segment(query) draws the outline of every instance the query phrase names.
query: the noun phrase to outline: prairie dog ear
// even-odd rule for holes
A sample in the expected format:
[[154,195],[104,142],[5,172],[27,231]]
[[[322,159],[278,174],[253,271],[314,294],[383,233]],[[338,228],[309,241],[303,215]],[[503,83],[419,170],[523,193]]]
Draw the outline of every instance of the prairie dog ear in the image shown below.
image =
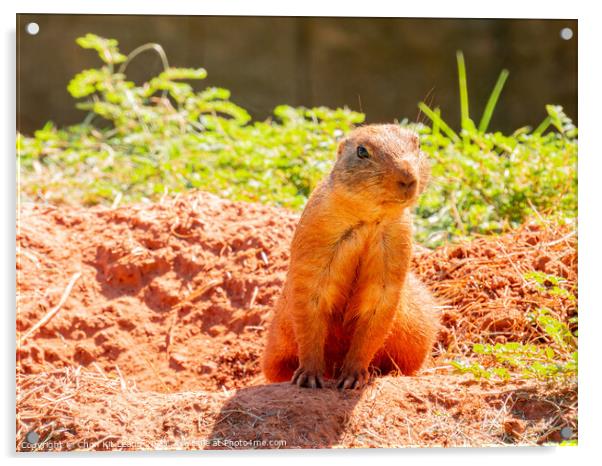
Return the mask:
[[419,179],[418,194],[421,194],[426,188],[428,184],[430,179],[431,169],[431,165],[429,160],[427,156],[424,152],[420,151],[418,159],[418,175]]
[[337,160],[339,159],[345,150],[350,141],[349,142],[349,138],[346,137],[340,140],[337,150],[336,155]]
[[420,140],[418,134],[414,132],[412,132],[410,139],[410,143],[411,149],[415,151],[419,151],[420,149]]

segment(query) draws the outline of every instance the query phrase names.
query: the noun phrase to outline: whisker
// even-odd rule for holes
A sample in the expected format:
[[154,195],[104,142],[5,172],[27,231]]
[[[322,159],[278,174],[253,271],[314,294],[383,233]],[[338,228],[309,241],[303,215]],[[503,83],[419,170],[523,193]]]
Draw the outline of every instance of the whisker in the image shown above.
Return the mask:
[[[427,93],[423,99],[422,100],[427,104],[430,108],[432,104],[434,99],[434,94],[435,86],[433,86]],[[416,123],[423,124],[427,121],[422,119],[426,117],[419,108],[416,119]]]

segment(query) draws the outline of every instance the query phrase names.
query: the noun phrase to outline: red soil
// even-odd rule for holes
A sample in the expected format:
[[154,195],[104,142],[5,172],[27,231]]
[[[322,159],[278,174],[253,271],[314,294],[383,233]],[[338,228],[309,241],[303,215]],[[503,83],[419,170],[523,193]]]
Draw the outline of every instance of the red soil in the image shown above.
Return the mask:
[[[525,318],[528,312],[547,303],[563,322],[576,313],[576,303],[562,296],[542,297],[541,291],[520,277],[524,271],[541,270],[567,278],[566,287],[576,294],[576,240],[569,230],[528,225],[511,235],[417,253],[415,269],[445,302],[441,309],[444,328],[430,365],[421,376],[409,378],[382,377],[361,393],[304,390],[284,384],[266,385],[258,369],[265,327],[286,274],[289,242],[298,216],[283,209],[254,204],[229,202],[203,192],[166,201],[118,208],[73,209],[33,204],[21,205],[18,236],[17,395],[17,449],[29,449],[21,442],[31,428],[53,440],[84,442],[80,445],[61,444],[60,449],[155,448],[199,448],[211,440],[286,440],[286,445],[207,444],[203,447],[283,447],[441,445],[535,443],[545,441],[562,426],[576,424],[576,391],[545,390],[537,382],[475,383],[465,376],[450,375],[447,359],[469,353],[470,343],[515,340],[541,342],[541,333]],[[78,277],[56,314],[32,333],[27,333],[56,306],[78,272]],[[478,429],[488,418],[491,425],[483,431]]]
[[18,372],[27,374],[76,365],[115,374],[118,369],[141,389],[161,391],[232,388],[247,385],[259,374],[256,362],[261,350],[261,337],[268,312],[283,282],[288,258],[288,244],[297,216],[286,211],[254,204],[237,204],[203,193],[187,199],[177,199],[169,203],[109,209],[69,210],[37,205],[24,205],[20,219],[18,268],[19,296],[17,330],[24,333],[58,302],[72,274],[82,272],[68,299],[53,319],[18,348]]

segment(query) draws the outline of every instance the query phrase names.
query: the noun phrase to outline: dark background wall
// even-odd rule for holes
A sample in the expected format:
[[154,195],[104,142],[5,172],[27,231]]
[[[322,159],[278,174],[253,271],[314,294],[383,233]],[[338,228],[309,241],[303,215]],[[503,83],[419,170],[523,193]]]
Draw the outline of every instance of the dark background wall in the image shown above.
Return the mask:
[[[417,117],[417,103],[428,95],[433,104],[441,107],[444,118],[457,127],[459,123],[459,103],[455,51],[463,49],[467,64],[471,112],[478,120],[500,69],[509,68],[510,75],[491,125],[493,129],[510,131],[525,124],[536,125],[545,117],[544,104],[562,104],[570,116],[577,120],[577,20],[402,19],[163,16],[53,15],[18,15],[17,27],[18,129],[29,134],[49,120],[61,125],[79,122],[83,116],[65,89],[72,76],[83,69],[98,66],[99,60],[95,52],[78,48],[75,38],[89,32],[119,40],[122,52],[127,53],[144,42],[157,42],[163,46],[172,66],[205,67],[210,74],[200,87],[214,85],[231,89],[233,101],[248,109],[254,117],[264,119],[277,104],[361,108],[371,122]],[[128,76],[138,82],[162,71],[160,60],[154,53],[140,55],[128,68]],[[25,25],[32,21],[39,24],[40,32],[33,37],[25,32]],[[574,34],[572,40],[562,40],[560,30],[570,27]]]

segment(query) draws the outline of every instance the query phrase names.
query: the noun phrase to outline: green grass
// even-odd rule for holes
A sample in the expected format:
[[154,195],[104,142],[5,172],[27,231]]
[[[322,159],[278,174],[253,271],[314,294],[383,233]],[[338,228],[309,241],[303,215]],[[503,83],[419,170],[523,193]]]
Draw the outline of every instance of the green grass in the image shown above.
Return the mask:
[[560,106],[546,105],[548,115],[534,131],[529,127],[521,127],[508,136],[498,132],[487,132],[495,108],[510,72],[502,70],[494,86],[477,128],[469,113],[467,75],[463,53],[457,53],[460,94],[461,131],[459,135],[442,119],[440,109],[432,109],[423,102],[418,104],[421,111],[431,120],[432,126],[415,125],[421,136],[422,145],[433,161],[433,181],[419,204],[417,211],[418,238],[429,245],[438,244],[454,237],[479,233],[484,234],[497,233],[517,226],[529,216],[542,215],[553,217],[559,222],[575,222],[577,213],[577,129]]
[[[571,332],[568,323],[577,327],[578,317],[573,317],[566,323],[555,318],[552,311],[546,308],[538,308],[527,317],[540,336],[541,344],[527,344],[519,342],[509,342],[502,344],[474,344],[472,350],[473,354],[469,360],[458,360],[449,362],[460,373],[470,373],[476,378],[508,380],[512,378],[531,378],[549,381],[576,381],[578,372],[578,331]],[[576,297],[568,290],[560,286],[564,279],[539,272],[525,273],[523,278],[534,283],[541,293],[567,298],[576,301]]]
[[578,361],[577,340],[570,332],[567,325],[546,314],[546,309],[540,309],[535,321],[544,328],[544,334],[553,340],[552,344],[544,345],[526,344],[518,342],[499,343],[494,345],[488,344],[474,344],[472,350],[478,361],[451,361],[451,365],[460,373],[470,373],[476,378],[509,380],[516,377],[528,379],[551,380],[576,380],[578,371]]
[[[318,181],[331,169],[337,142],[366,117],[348,109],[276,107],[270,119],[254,122],[246,110],[233,102],[227,89],[213,87],[198,91],[190,84],[205,79],[207,70],[172,68],[159,44],[144,44],[126,56],[119,51],[117,41],[90,35],[77,39],[79,46],[96,51],[103,62],[99,67],[82,71],[67,85],[70,93],[87,114],[82,123],[61,129],[49,122],[32,137],[17,135],[20,175],[20,195],[23,200],[42,200],[53,203],[108,204],[158,199],[165,194],[196,188],[209,191],[228,198],[274,204],[300,210]],[[517,225],[536,212],[557,217],[559,221],[575,221],[577,210],[577,130],[559,106],[547,105],[547,117],[534,131],[526,126],[509,135],[487,131],[509,72],[501,72],[477,126],[470,116],[466,68],[463,55],[458,52],[458,69],[461,103],[461,130],[456,132],[442,119],[440,110],[419,102],[419,107],[432,124],[399,123],[415,128],[421,134],[422,148],[433,160],[433,180],[416,209],[417,239],[430,246],[453,238],[478,233],[495,233]],[[137,55],[146,51],[157,51],[164,65],[164,71],[139,86],[128,80],[125,73]]]

